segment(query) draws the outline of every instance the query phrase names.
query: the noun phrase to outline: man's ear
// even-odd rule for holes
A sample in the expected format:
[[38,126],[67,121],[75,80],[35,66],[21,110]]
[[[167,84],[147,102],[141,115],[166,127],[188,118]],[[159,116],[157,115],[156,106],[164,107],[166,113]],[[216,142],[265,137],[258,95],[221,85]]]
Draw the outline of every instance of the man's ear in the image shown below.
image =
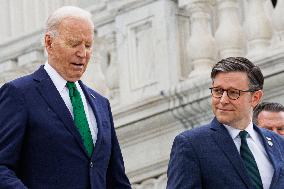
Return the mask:
[[260,102],[263,96],[263,91],[262,90],[258,90],[254,92],[253,91],[252,100],[252,105],[254,109]]
[[51,34],[45,34],[44,40],[45,44],[45,47],[49,55],[50,54],[52,53],[52,50],[53,46],[52,48],[53,44],[52,46],[53,40],[53,38],[49,35]]

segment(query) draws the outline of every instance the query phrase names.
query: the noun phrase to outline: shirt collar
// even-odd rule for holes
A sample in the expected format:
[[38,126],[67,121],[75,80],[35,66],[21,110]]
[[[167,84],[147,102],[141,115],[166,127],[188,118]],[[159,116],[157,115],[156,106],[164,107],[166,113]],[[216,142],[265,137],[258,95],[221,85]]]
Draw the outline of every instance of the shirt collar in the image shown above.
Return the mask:
[[[239,133],[241,130],[230,126],[228,125],[223,124],[228,131],[233,140],[237,138],[238,136],[239,138]],[[252,138],[255,142],[257,139],[257,134],[253,127],[253,123],[251,121],[245,130],[246,131],[250,134],[248,136]]]
[[[50,77],[54,84],[57,89],[60,93],[65,89],[67,81],[51,66],[47,61],[44,66],[44,68]],[[78,81],[76,81],[76,86],[78,86]]]

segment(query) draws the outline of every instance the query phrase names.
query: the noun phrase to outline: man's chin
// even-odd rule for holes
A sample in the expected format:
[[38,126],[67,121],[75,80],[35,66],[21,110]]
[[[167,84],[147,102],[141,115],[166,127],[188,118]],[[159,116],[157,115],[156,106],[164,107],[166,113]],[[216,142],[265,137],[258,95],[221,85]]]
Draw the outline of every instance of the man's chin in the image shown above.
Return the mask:
[[75,82],[81,79],[81,76],[75,77],[77,76],[71,76],[73,77],[69,77],[65,78],[66,81]]
[[231,122],[228,118],[221,116],[216,116],[217,120],[221,123],[226,125],[230,125],[231,123]]

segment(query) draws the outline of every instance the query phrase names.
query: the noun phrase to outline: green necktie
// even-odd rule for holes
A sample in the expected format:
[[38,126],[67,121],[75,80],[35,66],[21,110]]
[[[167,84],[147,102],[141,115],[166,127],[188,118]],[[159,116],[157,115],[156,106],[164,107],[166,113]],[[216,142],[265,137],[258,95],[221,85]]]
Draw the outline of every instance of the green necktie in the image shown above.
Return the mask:
[[91,156],[94,148],[92,137],[87,119],[83,104],[82,99],[79,92],[76,87],[75,83],[73,82],[67,82],[67,84],[66,85],[69,90],[69,97],[70,97],[73,108],[74,120],[76,126],[82,138],[83,142],[84,145],[87,151],[89,156]]
[[240,154],[244,163],[249,176],[252,183],[254,187],[254,189],[263,189],[262,181],[261,178],[256,162],[254,157],[248,146],[247,142],[247,138],[248,132],[244,130],[242,131],[240,131],[239,135],[241,139],[241,141]]

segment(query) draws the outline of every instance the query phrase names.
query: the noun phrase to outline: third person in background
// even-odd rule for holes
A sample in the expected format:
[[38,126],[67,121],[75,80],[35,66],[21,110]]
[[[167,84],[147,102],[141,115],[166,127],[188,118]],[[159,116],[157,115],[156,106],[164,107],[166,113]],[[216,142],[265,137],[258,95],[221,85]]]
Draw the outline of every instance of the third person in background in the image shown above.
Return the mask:
[[254,123],[263,128],[265,128],[273,131],[283,136],[284,136],[284,107],[282,104],[273,102],[263,102],[257,106],[254,111],[253,118]]

